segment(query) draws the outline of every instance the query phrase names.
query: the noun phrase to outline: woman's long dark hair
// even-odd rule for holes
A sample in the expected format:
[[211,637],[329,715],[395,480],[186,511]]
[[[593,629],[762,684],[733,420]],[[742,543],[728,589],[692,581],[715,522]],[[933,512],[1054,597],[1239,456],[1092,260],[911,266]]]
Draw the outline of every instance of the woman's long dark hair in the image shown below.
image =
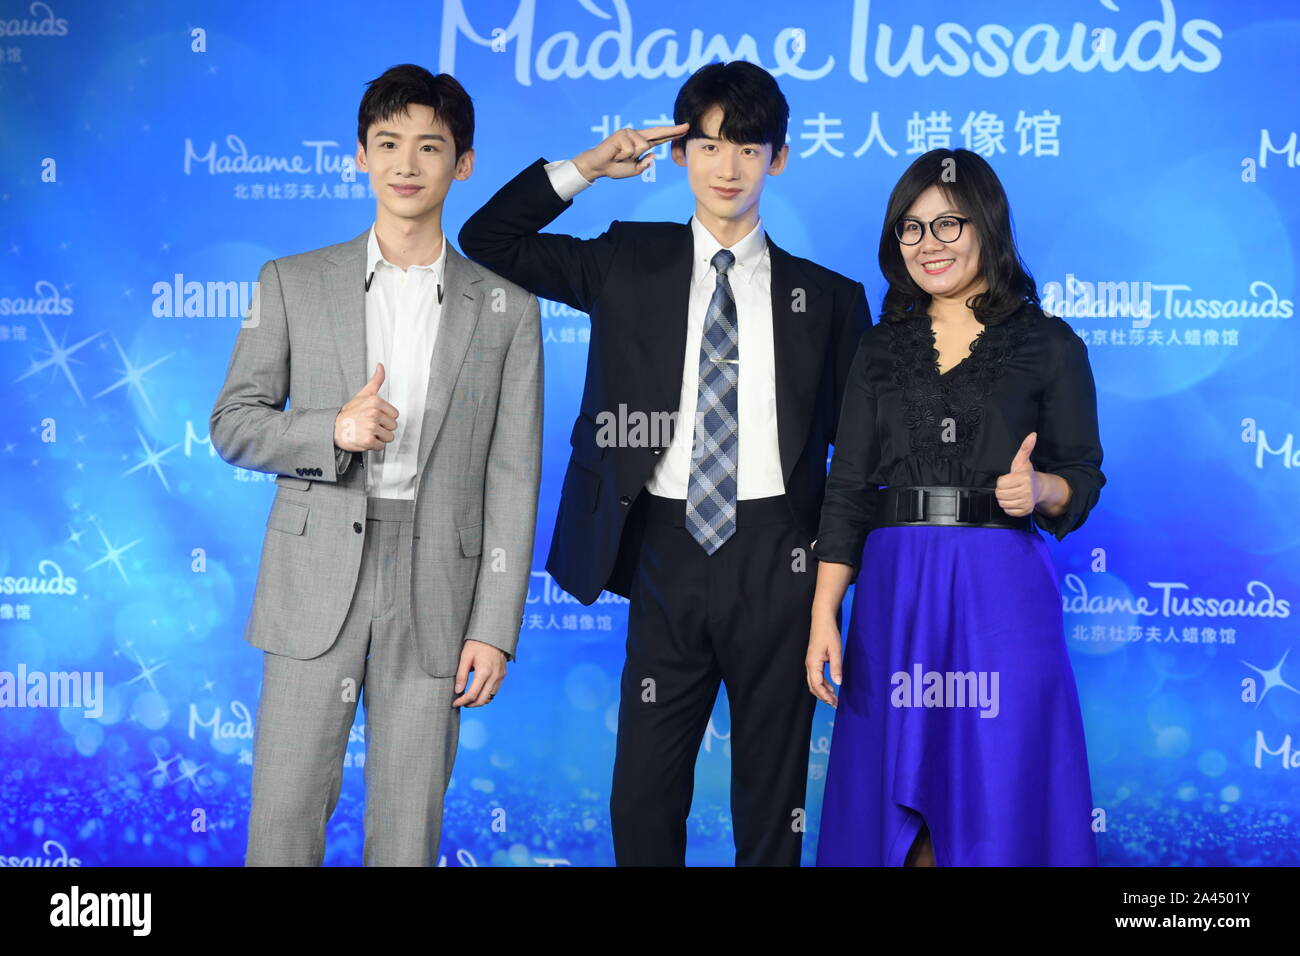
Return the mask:
[[924,190],[935,185],[947,194],[975,228],[980,242],[980,269],[988,288],[966,301],[981,324],[995,325],[1017,312],[1027,302],[1039,305],[1036,283],[1020,257],[1015,244],[1007,195],[991,166],[977,153],[964,149],[934,149],[918,157],[904,173],[890,195],[881,234],[878,256],[880,268],[888,284],[880,317],[896,323],[927,312],[931,297],[912,280],[900,251],[894,227]]

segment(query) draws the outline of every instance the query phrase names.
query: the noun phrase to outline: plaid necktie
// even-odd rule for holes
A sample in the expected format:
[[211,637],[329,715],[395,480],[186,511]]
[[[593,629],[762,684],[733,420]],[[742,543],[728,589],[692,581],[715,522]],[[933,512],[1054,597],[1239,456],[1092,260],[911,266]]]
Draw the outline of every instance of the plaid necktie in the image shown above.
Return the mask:
[[715,288],[705,317],[700,354],[695,439],[688,484],[685,526],[708,554],[712,554],[730,538],[736,527],[738,429],[737,406],[738,360],[738,336],[735,304],[727,273],[736,258],[730,250],[720,249],[710,261],[717,273]]

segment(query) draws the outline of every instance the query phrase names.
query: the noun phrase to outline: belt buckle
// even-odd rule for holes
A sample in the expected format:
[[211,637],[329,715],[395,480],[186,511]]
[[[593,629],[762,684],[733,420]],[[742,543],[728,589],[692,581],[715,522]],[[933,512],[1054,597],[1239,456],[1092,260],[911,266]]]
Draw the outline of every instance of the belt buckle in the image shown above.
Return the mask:
[[992,501],[991,497],[978,491],[970,489],[961,489],[958,495],[957,517],[960,522],[976,524],[987,523],[991,520],[992,512]]
[[899,499],[899,509],[903,512],[897,520],[912,522],[925,520],[927,495],[924,488],[908,488]]

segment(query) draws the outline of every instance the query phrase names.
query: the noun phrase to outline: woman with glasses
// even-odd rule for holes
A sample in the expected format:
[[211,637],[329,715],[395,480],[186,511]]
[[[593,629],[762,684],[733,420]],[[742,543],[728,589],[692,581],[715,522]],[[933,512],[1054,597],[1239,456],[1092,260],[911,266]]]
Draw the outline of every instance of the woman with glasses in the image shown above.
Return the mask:
[[[973,151],[940,149],[925,153],[906,171],[890,195],[879,247],[879,262],[888,285],[879,322],[864,335],[849,375],[814,553],[820,562],[806,665],[810,691],[836,708],[818,848],[818,865],[1097,865],[1087,756],[1077,692],[1065,644],[1059,584],[1040,527],[1060,539],[1083,524],[1104,485],[1094,383],[1085,345],[1068,324],[1041,311],[1035,283],[1016,250],[1006,194],[991,167]],[[857,580],[843,657],[838,614],[847,586]]]

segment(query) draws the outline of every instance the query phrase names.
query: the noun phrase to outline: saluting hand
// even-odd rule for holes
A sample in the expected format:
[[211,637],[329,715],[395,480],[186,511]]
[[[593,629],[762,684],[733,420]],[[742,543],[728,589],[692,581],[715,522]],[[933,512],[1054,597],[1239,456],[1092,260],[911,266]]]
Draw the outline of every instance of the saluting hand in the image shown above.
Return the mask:
[[995,497],[1000,507],[1009,515],[1018,517],[1029,515],[1041,499],[1043,488],[1041,477],[1029,460],[1036,443],[1036,432],[1031,432],[1023,441],[1012,462],[1009,472],[998,477],[995,488]]
[[621,129],[613,133],[598,145],[579,154],[573,160],[579,172],[590,182],[604,175],[613,179],[626,178],[639,174],[651,165],[653,157],[645,154],[661,143],[681,137],[690,129],[689,122],[673,126],[664,126],[648,128],[643,130]]

